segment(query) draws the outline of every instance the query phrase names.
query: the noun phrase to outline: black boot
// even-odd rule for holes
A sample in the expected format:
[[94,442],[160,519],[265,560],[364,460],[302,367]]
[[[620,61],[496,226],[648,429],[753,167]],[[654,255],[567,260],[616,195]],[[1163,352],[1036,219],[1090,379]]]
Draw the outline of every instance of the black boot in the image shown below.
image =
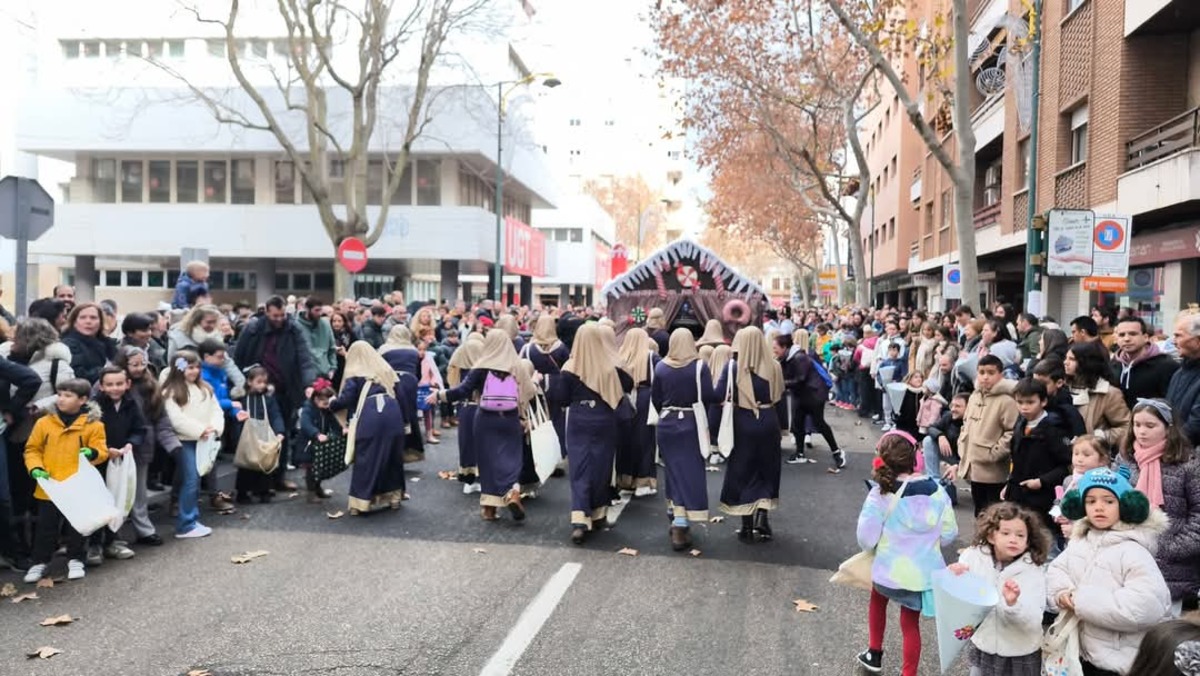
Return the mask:
[[761,509],[757,509],[753,518],[753,532],[755,541],[766,542],[773,540],[773,535],[769,523],[767,510]]
[[753,516],[742,516],[742,526],[738,533],[738,537],[739,541],[749,544],[754,543],[753,531],[754,527],[753,520]]

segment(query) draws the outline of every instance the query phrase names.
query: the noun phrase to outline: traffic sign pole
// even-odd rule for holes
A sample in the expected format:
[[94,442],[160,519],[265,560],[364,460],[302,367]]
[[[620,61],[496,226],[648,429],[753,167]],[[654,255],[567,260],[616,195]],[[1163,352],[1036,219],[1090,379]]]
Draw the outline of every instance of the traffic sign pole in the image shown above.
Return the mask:
[[13,210],[12,214],[16,238],[16,294],[13,311],[14,316],[25,316],[28,306],[28,218],[21,218],[20,207],[21,199],[13,199]]

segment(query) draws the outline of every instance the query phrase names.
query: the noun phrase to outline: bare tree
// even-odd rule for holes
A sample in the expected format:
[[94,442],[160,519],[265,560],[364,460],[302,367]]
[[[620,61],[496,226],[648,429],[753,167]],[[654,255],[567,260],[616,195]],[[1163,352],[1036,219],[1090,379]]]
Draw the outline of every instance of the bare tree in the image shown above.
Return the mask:
[[[440,90],[430,87],[430,74],[445,61],[447,41],[453,34],[470,31],[490,0],[414,0],[400,4],[390,0],[274,0],[286,34],[286,68],[268,65],[271,83],[256,81],[262,69],[242,50],[247,41],[238,36],[241,0],[230,0],[228,14],[219,18],[205,15],[198,6],[186,3],[181,6],[199,22],[220,27],[229,68],[238,87],[221,91],[196,85],[164,61],[153,60],[154,65],[172,75],[224,125],[273,134],[294,169],[305,192],[310,196],[334,250],[347,237],[360,237],[369,248],[383,235],[392,198],[406,173],[413,145],[432,120],[431,106]],[[382,134],[381,113],[390,123],[404,111],[386,145],[388,149],[382,161],[387,173],[382,195],[369,195],[367,178],[373,139]],[[333,160],[342,172],[344,210],[337,208],[329,171]],[[335,265],[335,294],[341,298],[351,293],[349,273]],[[402,90],[406,99],[399,111],[385,100],[385,114],[380,105],[385,91]],[[381,207],[372,220],[366,206],[377,199]],[[402,87],[388,87],[391,82],[402,82]],[[230,96],[240,91],[245,97]]]

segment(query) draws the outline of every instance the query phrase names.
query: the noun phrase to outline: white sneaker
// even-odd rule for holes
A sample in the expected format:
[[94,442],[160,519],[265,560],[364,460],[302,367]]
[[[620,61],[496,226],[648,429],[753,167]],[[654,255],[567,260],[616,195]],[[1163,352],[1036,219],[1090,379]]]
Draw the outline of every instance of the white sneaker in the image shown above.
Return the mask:
[[73,559],[68,562],[68,571],[67,580],[76,580],[83,579],[86,574],[85,566],[84,562],[76,559]]
[[103,553],[105,558],[120,560],[125,560],[135,557],[135,552],[127,546],[127,543],[117,540],[104,549]]
[[634,495],[636,497],[644,497],[656,495],[657,491],[653,488],[649,486],[641,486],[636,488]]
[[178,539],[194,539],[206,537],[212,533],[212,529],[201,524],[197,524],[193,529],[185,533],[178,533],[174,536]]
[[881,428],[881,431],[885,433],[894,429],[893,425],[888,424],[884,424]]
[[28,570],[24,578],[24,583],[36,583],[42,579],[47,569],[47,564],[34,564]]
[[463,485],[463,495],[469,495],[481,492],[481,485],[477,482],[473,483]]

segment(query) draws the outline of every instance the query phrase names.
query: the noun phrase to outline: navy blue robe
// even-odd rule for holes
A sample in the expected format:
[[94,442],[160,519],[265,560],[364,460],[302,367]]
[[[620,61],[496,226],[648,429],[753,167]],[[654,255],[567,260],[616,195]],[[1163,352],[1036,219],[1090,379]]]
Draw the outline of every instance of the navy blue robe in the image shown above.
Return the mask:
[[[382,385],[371,382],[368,397],[362,408],[361,416],[355,428],[355,449],[349,493],[349,507],[365,512],[375,503],[387,502],[398,504],[405,488],[404,465],[404,432],[406,417],[398,399],[403,392],[399,382],[390,394]],[[348,410],[352,416],[357,408],[361,390],[369,382],[360,376],[345,379],[342,391],[330,404],[330,411]]]
[[[725,466],[725,476],[720,498],[720,510],[733,516],[751,516],[757,509],[772,510],[778,506],[782,459],[780,426],[775,407],[771,401],[769,382],[756,375],[751,375],[756,400],[760,407],[756,418],[754,411],[738,406],[734,407],[734,447]],[[729,374],[727,369],[719,378],[714,390],[723,397],[726,390]],[[738,394],[734,383],[735,402]],[[736,378],[736,362],[733,373]]]
[[420,355],[416,349],[392,349],[382,355],[384,359],[399,375],[398,392],[397,397],[404,414],[405,420],[410,421],[410,429],[405,438],[405,448],[410,461],[418,461],[424,458],[424,436],[421,429],[422,416],[418,414],[417,401],[417,391],[421,372]]
[[[521,422],[519,409],[509,412],[490,411],[474,405],[475,411],[470,433],[481,486],[480,506],[505,507],[504,497],[514,486],[518,486],[522,467],[524,431]],[[472,369],[463,376],[463,380],[458,386],[446,390],[446,400],[453,403],[474,398],[481,394],[489,371],[485,369]],[[460,435],[466,424],[465,420],[460,426]],[[504,376],[509,374],[497,373]]]
[[[651,382],[648,374],[647,380],[634,384],[636,410],[634,418],[622,427],[620,441],[617,452],[616,465],[618,488],[624,490],[632,490],[643,487],[657,488],[657,475],[655,461],[655,429],[647,423],[651,396]],[[647,350],[649,373],[653,373],[660,360],[657,355]]]
[[[673,516],[687,518],[693,521],[707,520],[708,501],[706,471],[694,414],[690,406],[698,401],[708,404],[718,403],[722,399],[714,389],[707,365],[700,362],[695,362],[680,369],[661,362],[656,366],[654,383],[652,389],[652,399],[660,415],[657,431],[658,452],[665,467],[667,506]],[[696,363],[700,363],[700,391],[696,387]],[[719,416],[719,406],[710,406],[709,410],[716,408]]]

